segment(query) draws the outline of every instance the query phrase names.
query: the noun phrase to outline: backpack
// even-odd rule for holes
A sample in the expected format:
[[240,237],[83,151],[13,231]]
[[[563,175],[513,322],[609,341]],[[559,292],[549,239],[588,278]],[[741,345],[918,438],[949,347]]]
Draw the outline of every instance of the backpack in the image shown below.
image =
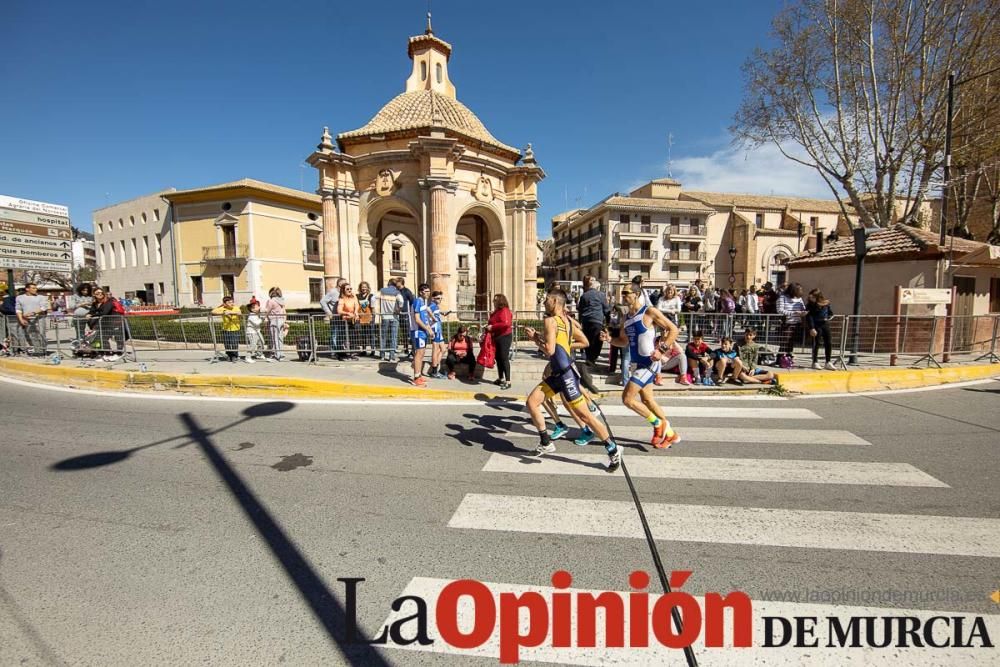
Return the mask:
[[794,368],[794,357],[792,354],[782,353],[776,354],[775,366],[785,369],[789,369]]
[[111,300],[112,304],[112,313],[116,315],[125,315],[126,311],[124,307],[121,302],[116,299],[112,298]]

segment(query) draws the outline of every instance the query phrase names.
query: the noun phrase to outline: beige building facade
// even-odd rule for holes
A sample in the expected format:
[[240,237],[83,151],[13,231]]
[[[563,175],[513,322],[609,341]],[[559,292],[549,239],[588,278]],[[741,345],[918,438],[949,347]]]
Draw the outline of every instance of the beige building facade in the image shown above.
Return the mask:
[[[497,140],[473,112],[458,100],[447,70],[453,47],[433,34],[429,17],[426,33],[409,38],[408,53],[413,65],[403,93],[388,102],[364,127],[332,137],[326,129],[316,150],[307,159],[317,169],[322,207],[323,274],[329,287],[341,276],[352,282],[383,282],[394,259],[385,239],[403,236],[413,249],[408,283],[427,281],[445,294],[445,309],[459,304],[460,282],[475,284],[474,307],[489,310],[492,295],[505,293],[514,309],[534,308],[536,287],[537,185],[544,175],[529,146],[523,152]],[[460,266],[460,237],[468,238],[474,259]]]
[[815,246],[817,234],[846,233],[849,224],[837,201],[786,197],[683,190],[680,182],[670,178],[653,180],[624,196],[616,193],[588,209],[574,209],[552,218],[555,271],[558,280],[579,280],[588,273],[613,286],[626,282],[638,275],[654,287],[670,282],[682,287],[698,279],[710,285],[740,289],[770,281],[776,283],[785,281],[787,261],[801,252]]
[[317,306],[324,292],[321,241],[322,224],[320,197],[314,194],[250,179],[163,194],[171,206],[172,231],[180,306],[218,305],[224,295],[232,295],[241,306],[255,296],[263,302],[272,287],[280,287],[289,308]]
[[108,289],[117,298],[137,298],[149,304],[178,303],[172,245],[170,204],[164,197],[174,190],[170,189],[139,197],[93,211],[94,244],[99,275],[98,283]]

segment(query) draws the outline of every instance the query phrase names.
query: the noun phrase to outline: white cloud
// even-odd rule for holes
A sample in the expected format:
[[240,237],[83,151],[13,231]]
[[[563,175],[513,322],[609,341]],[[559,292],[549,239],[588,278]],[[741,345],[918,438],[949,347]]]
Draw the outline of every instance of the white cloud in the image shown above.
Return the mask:
[[[771,143],[756,149],[749,150],[729,145],[706,156],[682,157],[673,161],[672,169],[673,177],[682,182],[682,189],[767,195],[787,195],[831,199],[833,195],[828,186],[816,172],[787,158]],[[801,148],[797,151],[792,147],[784,147],[792,154],[801,154]]]

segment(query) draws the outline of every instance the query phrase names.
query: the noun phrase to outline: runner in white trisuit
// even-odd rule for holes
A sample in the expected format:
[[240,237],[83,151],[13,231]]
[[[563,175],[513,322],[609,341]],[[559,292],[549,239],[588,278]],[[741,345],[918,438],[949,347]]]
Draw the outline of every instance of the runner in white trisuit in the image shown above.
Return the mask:
[[[681,441],[679,436],[672,428],[661,408],[654,399],[652,384],[660,368],[660,360],[676,339],[678,334],[678,328],[658,310],[648,305],[641,295],[637,294],[634,286],[625,286],[622,290],[622,301],[628,309],[626,322],[620,334],[613,339],[604,331],[601,339],[618,347],[629,346],[631,358],[636,367],[622,392],[622,400],[625,405],[648,421],[653,427],[651,445],[657,448],[667,448]],[[663,329],[663,334],[657,339],[656,328]]]

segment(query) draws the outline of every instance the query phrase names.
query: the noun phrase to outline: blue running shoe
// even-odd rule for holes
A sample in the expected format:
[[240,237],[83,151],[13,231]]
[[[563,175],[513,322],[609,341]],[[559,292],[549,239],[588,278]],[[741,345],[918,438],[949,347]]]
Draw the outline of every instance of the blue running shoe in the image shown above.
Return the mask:
[[563,424],[560,423],[555,425],[555,426],[550,434],[550,439],[554,440],[559,439],[566,435],[568,432],[568,428]]
[[575,445],[580,446],[585,446],[591,442],[596,436],[590,428],[585,426],[580,436],[573,441]]

